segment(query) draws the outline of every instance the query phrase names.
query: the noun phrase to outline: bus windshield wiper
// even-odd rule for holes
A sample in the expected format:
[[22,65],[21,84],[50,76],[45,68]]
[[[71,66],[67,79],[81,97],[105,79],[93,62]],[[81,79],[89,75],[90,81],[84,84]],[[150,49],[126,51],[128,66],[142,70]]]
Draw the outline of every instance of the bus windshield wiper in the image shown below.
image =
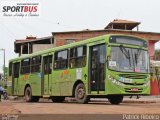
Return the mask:
[[138,60],[138,59],[142,51],[142,49],[140,47],[138,50],[137,48],[137,53],[135,53],[135,60],[137,66]]
[[139,57],[141,53],[142,49],[140,47],[137,51],[137,57]]
[[121,45],[120,44],[120,49],[123,54],[124,54],[127,59],[129,59],[130,58],[129,51],[125,50],[127,49],[125,48]]
[[122,46],[124,45],[120,45],[120,49],[121,51],[129,61],[130,66],[131,66],[130,55],[129,50],[127,51],[125,47]]

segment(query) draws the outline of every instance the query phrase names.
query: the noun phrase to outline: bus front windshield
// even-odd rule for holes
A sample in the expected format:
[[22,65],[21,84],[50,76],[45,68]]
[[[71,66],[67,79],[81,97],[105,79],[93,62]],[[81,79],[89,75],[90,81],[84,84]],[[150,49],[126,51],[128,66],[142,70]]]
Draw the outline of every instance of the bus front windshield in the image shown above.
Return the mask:
[[109,68],[116,71],[127,72],[137,72],[148,73],[149,71],[149,58],[148,53],[147,51],[142,49],[129,48],[123,47],[122,45],[118,47],[112,47],[111,50],[111,57],[109,61]]

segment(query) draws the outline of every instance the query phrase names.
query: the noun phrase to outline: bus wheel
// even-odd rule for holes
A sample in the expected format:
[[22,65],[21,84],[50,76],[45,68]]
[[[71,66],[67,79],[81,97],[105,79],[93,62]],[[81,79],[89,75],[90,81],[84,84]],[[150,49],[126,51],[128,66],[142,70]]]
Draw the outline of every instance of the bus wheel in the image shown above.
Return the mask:
[[123,96],[121,95],[112,95],[108,97],[109,102],[112,104],[118,105],[119,104],[123,101]]
[[89,99],[89,98],[86,94],[86,90],[84,84],[82,83],[80,83],[76,86],[75,91],[75,97],[78,103],[79,103],[83,104],[88,103]]
[[32,102],[33,101],[32,96],[32,91],[30,87],[27,87],[25,90],[25,98],[26,102]]
[[64,101],[65,99],[65,97],[63,96],[55,96],[54,98],[54,96],[51,98],[53,102],[58,103],[60,103]]

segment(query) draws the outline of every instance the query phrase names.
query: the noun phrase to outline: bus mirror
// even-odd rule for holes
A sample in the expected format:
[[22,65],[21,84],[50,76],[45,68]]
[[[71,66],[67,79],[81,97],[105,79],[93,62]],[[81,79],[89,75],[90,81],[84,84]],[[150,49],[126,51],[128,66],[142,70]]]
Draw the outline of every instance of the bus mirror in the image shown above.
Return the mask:
[[110,60],[111,56],[109,56],[111,55],[107,56],[106,62],[108,62]]

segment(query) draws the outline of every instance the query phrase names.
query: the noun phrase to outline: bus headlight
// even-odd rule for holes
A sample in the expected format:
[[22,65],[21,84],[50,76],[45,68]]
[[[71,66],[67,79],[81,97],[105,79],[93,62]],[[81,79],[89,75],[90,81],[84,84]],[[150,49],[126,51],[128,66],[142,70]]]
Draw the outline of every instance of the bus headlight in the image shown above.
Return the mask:
[[125,85],[112,77],[113,76],[108,75],[108,78],[110,81],[118,86],[123,86]]
[[108,75],[108,79],[110,80],[114,79],[112,76]]
[[146,81],[148,82],[145,82],[143,86],[145,87],[150,86],[150,81]]
[[119,81],[114,79],[113,81],[112,79],[112,83],[114,83],[119,86],[124,86],[124,84],[120,82]]

